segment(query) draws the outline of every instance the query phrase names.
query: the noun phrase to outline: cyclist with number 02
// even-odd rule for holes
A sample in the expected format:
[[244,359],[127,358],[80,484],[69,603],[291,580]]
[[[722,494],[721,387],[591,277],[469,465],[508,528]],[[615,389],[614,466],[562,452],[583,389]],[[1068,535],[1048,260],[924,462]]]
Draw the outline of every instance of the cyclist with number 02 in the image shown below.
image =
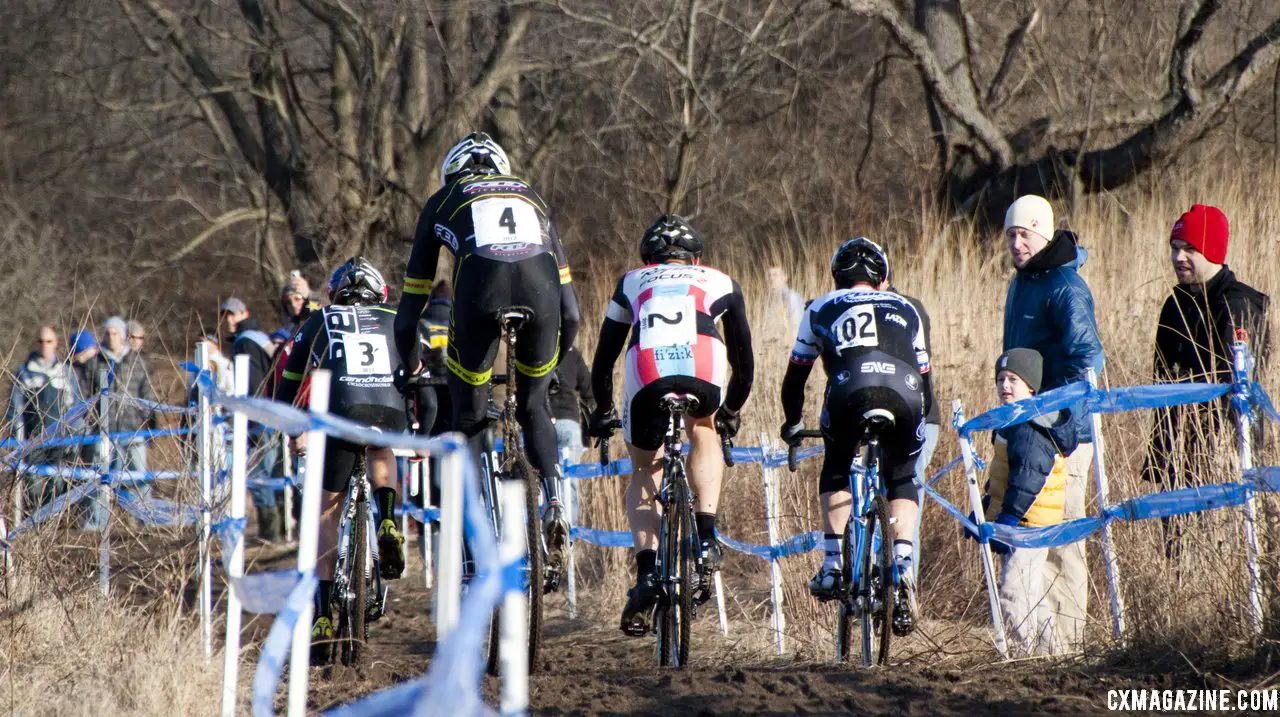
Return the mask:
[[883,248],[863,236],[844,242],[833,255],[831,269],[836,289],[813,301],[805,312],[780,392],[786,420],[781,430],[782,441],[792,444],[803,429],[804,390],[814,362],[821,356],[828,380],[821,420],[825,452],[819,483],[821,505],[824,513],[824,563],[809,584],[810,593],[821,600],[837,598],[842,565],[841,543],[852,507],[849,476],[855,451],[862,440],[866,413],[878,408],[894,414],[892,428],[880,438],[883,451],[882,468],[893,530],[893,551],[902,581],[896,603],[909,611],[904,634],[914,629],[917,613],[911,566],[919,495],[912,481],[915,459],[922,447],[929,389],[929,359],[920,317],[907,299],[886,291],[889,285],[889,264]]
[[550,374],[576,337],[580,314],[568,263],[546,203],[525,180],[512,175],[508,155],[485,133],[472,133],[458,142],[446,156],[441,168],[441,189],[428,199],[420,216],[395,323],[397,348],[406,365],[420,372],[418,326],[432,287],[442,247],[454,254],[453,282],[454,294],[446,357],[454,429],[467,436],[478,458],[485,429],[492,368],[501,334],[498,311],[516,306],[532,310],[532,318],[520,326],[516,351],[516,419],[522,430],[530,464],[539,472],[546,505],[542,522],[550,569],[561,573],[568,560],[569,527],[560,502],[556,436],[548,402]]
[[[630,271],[619,280],[602,325],[592,369],[592,386],[598,405],[590,420],[589,435],[607,439],[617,421],[613,405],[613,367],[625,345],[626,349],[622,427],[634,468],[625,500],[634,540],[637,580],[622,614],[621,630],[630,636],[642,636],[649,630],[648,619],[663,591],[656,569],[660,522],[657,495],[663,472],[661,448],[670,420],[661,407],[662,396],[672,392],[696,396],[698,409],[684,418],[690,438],[689,477],[696,497],[695,520],[704,569],[711,573],[722,563],[722,549],[715,535],[715,523],[724,466],[718,434],[732,439],[740,425],[740,412],[751,391],[755,367],[743,292],[736,281],[716,269],[700,265],[704,241],[684,218],[664,214],[643,234],[639,253],[646,266]],[[716,326],[722,321],[724,337]],[[726,386],[727,369],[733,369]]]
[[[282,375],[277,399],[291,405],[309,367],[331,370],[329,413],[388,432],[405,432],[406,424],[404,401],[394,383],[396,375],[403,372],[402,365],[392,346],[394,310],[387,304],[388,288],[380,272],[367,261],[359,257],[348,260],[333,273],[327,289],[331,305],[313,312],[298,331]],[[360,458],[364,457],[378,515],[377,543],[381,578],[398,579],[405,568],[403,541],[393,517],[397,503],[395,458],[391,449],[359,445],[331,436],[326,439],[316,574],[319,580],[315,601],[312,660],[316,665],[327,662],[333,631],[331,600],[344,496]],[[295,451],[305,448],[295,439]]]

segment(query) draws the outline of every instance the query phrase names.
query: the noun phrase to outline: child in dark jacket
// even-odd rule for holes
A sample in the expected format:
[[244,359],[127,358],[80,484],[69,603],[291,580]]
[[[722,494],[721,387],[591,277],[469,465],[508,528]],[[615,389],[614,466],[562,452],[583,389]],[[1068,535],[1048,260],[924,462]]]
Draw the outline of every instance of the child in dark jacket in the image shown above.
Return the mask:
[[[1059,524],[1063,520],[1068,469],[1066,459],[1077,447],[1079,440],[1076,423],[1067,411],[1056,411],[1017,425],[998,430],[993,437],[995,451],[987,469],[988,486],[984,504],[987,521],[1014,527],[1044,527]],[[1002,555],[1003,567],[1000,590],[1000,597],[1007,633],[1012,639],[1014,649],[1028,655],[1057,653],[1052,613],[1044,601],[1049,588],[1045,582],[1044,567],[1048,549],[1012,548],[1001,543],[993,543],[993,548]],[[996,387],[1003,405],[1030,398],[1040,389],[1043,362],[1039,352],[1019,347],[1002,354],[996,364]]]

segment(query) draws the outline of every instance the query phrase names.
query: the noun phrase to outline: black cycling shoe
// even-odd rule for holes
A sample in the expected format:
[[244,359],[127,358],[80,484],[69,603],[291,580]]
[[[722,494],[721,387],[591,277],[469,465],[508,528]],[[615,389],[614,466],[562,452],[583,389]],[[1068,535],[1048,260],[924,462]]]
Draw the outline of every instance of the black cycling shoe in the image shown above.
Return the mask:
[[384,579],[397,579],[401,577],[405,567],[404,538],[400,534],[393,519],[383,519],[378,530],[377,540],[379,555],[379,568],[380,576]]
[[724,555],[723,548],[719,540],[715,538],[701,541],[700,550],[700,555],[702,570],[703,574],[709,574],[720,569],[724,559]]
[[310,663],[313,667],[326,665],[331,661],[332,653],[334,628],[332,619],[327,616],[319,616],[314,621],[311,636]]
[[651,618],[654,607],[663,594],[663,590],[657,574],[652,572],[640,575],[635,586],[628,591],[628,600],[621,617],[621,629],[627,636],[642,637],[651,630]]
[[[570,529],[569,522],[565,519],[563,509],[558,501],[552,501],[545,512],[542,522],[542,527],[546,542],[547,550],[547,566],[550,572],[558,576],[566,571],[568,560]],[[548,586],[550,590],[558,589],[558,578],[553,585]]]

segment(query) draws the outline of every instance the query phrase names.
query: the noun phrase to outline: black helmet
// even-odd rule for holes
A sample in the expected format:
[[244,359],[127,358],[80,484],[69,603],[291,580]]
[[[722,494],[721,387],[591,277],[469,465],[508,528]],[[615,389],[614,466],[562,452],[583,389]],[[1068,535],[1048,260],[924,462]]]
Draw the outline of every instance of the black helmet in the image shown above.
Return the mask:
[[863,282],[876,286],[889,278],[889,267],[887,257],[882,247],[865,237],[860,237],[845,242],[836,250],[831,261],[831,270],[833,278],[838,288],[849,288],[858,283]]
[[704,247],[701,237],[685,218],[673,214],[663,214],[645,232],[640,244],[640,254],[642,261],[646,264],[660,263],[674,259],[690,260],[700,258]]
[[370,263],[362,257],[353,257],[338,268],[332,275],[328,285],[328,295],[331,303],[337,305],[377,304],[386,302],[388,295],[388,287],[380,272]]
[[482,132],[473,132],[457,142],[449,151],[441,165],[440,175],[441,185],[447,184],[454,177],[465,174],[481,173],[506,175],[510,173],[510,162],[503,148],[487,134]]

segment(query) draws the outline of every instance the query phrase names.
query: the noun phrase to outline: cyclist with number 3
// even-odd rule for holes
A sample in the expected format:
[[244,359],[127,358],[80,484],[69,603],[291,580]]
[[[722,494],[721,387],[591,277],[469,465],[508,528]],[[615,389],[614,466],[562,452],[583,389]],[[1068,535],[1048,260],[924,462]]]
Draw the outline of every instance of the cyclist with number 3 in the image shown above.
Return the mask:
[[[621,630],[630,636],[642,636],[649,630],[648,619],[663,590],[656,571],[660,518],[657,494],[663,471],[661,448],[670,418],[661,408],[661,398],[670,392],[696,396],[699,409],[684,419],[690,438],[688,473],[696,497],[695,520],[704,570],[714,571],[722,562],[722,550],[715,536],[715,521],[724,466],[718,434],[733,438],[739,427],[741,410],[750,393],[755,367],[742,289],[736,281],[716,269],[699,265],[704,243],[694,228],[680,216],[663,215],[644,233],[639,252],[646,265],[621,277],[602,324],[592,370],[592,385],[598,404],[590,420],[589,434],[607,439],[616,421],[613,405],[613,365],[626,346],[622,427],[634,467],[625,502],[634,539],[637,580],[622,614]],[[723,322],[723,340],[716,322]],[[726,386],[727,369],[733,369]]]
[[[404,401],[393,382],[403,365],[394,351],[393,320],[395,312],[387,303],[387,286],[379,271],[362,258],[351,258],[333,273],[327,290],[332,305],[312,313],[299,330],[283,372],[277,399],[291,404],[309,368],[321,368],[331,370],[329,413],[389,432],[406,431]],[[394,510],[397,503],[395,458],[391,449],[357,445],[332,436],[326,439],[316,575],[318,580],[313,627],[313,663],[326,663],[333,632],[331,599],[343,500],[360,458],[364,456],[378,514],[378,544],[380,573],[384,579],[400,578],[404,568],[403,538],[396,527]],[[295,438],[295,449],[303,447]]]
[[831,270],[837,288],[812,302],[805,313],[783,382],[781,396],[786,421],[781,430],[782,440],[791,444],[803,429],[804,388],[814,362],[821,356],[828,380],[821,421],[825,451],[819,485],[821,505],[824,513],[824,563],[809,585],[810,592],[822,601],[838,596],[841,567],[841,541],[852,508],[849,476],[854,453],[861,441],[866,413],[878,408],[893,413],[892,429],[880,437],[883,451],[882,470],[894,540],[893,551],[903,583],[895,612],[909,616],[907,632],[914,628],[917,615],[911,568],[918,496],[912,481],[915,459],[923,443],[929,375],[929,359],[920,318],[908,300],[886,291],[889,285],[889,264],[883,248],[863,236],[843,243],[832,257]]
[[442,188],[429,198],[420,216],[395,323],[397,348],[407,367],[420,371],[418,323],[429,298],[442,247],[454,254],[453,282],[454,296],[446,355],[454,428],[468,437],[478,457],[483,431],[488,422],[487,403],[492,368],[500,338],[499,310],[513,307],[532,309],[533,318],[520,327],[516,349],[516,411],[530,462],[540,474],[546,503],[543,524],[550,567],[561,571],[567,562],[569,527],[560,503],[556,436],[548,401],[550,374],[575,339],[580,315],[567,260],[546,203],[524,180],[510,174],[510,163],[503,149],[485,133],[472,133],[457,143],[446,156],[441,169]]

